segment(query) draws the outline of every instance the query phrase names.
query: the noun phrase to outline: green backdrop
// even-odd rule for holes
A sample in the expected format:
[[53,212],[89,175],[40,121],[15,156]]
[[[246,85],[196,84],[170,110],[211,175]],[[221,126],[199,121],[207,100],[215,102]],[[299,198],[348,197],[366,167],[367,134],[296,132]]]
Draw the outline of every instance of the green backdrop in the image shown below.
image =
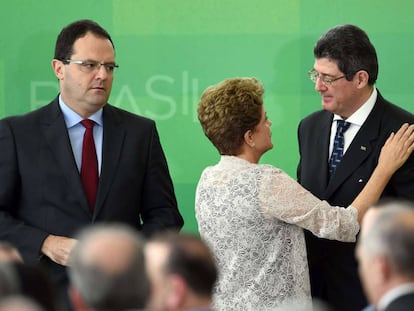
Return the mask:
[[320,108],[320,100],[307,76],[307,72],[313,65],[313,44],[324,31],[338,24],[353,23],[365,29],[376,47],[379,56],[380,72],[377,86],[386,98],[412,112],[414,95],[412,75],[414,71],[413,57],[414,53],[414,2],[397,0],[336,1],[332,0],[256,0],[82,0],[60,1],[32,0],[3,1],[0,13],[0,117],[24,113],[46,104],[57,95],[58,85],[50,66],[56,37],[63,26],[77,19],[86,18],[94,19],[110,32],[114,41],[120,68],[116,73],[110,102],[119,107],[151,118],[156,121],[172,175],[180,209],[185,219],[185,231],[197,232],[197,226],[194,216],[194,191],[203,167],[217,162],[218,154],[202,132],[196,116],[196,108],[200,94],[208,86],[229,77],[253,76],[261,80],[266,87],[265,102],[268,115],[272,122],[274,148],[263,157],[262,163],[270,163],[283,169],[294,178],[298,158],[296,134],[297,125],[302,117]]

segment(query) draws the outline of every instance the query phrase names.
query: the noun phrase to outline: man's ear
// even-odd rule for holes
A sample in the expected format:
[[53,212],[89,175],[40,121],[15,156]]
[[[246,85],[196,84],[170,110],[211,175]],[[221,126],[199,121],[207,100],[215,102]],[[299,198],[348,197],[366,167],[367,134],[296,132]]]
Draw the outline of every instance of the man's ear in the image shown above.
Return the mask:
[[369,76],[368,72],[364,70],[359,70],[355,75],[356,80],[358,89],[359,88],[362,88],[366,86],[367,85],[369,80]]
[[51,63],[53,71],[58,80],[62,80],[63,79],[64,67],[65,66],[62,61],[55,59],[53,59]]
[[167,305],[169,310],[174,310],[184,305],[188,292],[188,286],[185,281],[181,276],[177,275],[172,275],[168,277],[169,287],[169,291],[167,299]]
[[384,256],[378,256],[376,259],[376,263],[374,264],[378,265],[378,271],[380,275],[381,281],[382,282],[387,282],[392,276],[392,267],[389,262],[387,258]]

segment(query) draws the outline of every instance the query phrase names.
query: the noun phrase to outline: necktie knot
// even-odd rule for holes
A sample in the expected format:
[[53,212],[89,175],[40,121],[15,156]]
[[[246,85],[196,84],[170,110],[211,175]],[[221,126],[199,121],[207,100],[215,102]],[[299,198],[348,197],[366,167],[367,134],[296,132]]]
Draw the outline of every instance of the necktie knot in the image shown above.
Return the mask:
[[85,119],[80,122],[86,129],[90,129],[94,127],[95,123],[95,122],[89,119]]
[[345,133],[350,126],[351,123],[349,122],[347,122],[343,120],[337,120],[337,133],[338,131],[342,134]]

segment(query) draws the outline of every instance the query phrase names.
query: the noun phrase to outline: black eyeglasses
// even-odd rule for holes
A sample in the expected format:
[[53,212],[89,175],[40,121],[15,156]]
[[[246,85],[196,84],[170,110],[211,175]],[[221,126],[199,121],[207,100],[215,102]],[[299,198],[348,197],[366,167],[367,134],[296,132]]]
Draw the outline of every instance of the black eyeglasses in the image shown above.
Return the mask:
[[323,85],[328,86],[332,85],[334,82],[343,78],[345,78],[345,75],[338,77],[335,78],[325,75],[319,73],[313,69],[309,71],[308,70],[308,75],[311,81],[315,83],[316,83],[318,78],[320,79]]
[[116,68],[120,66],[114,63],[101,63],[97,61],[87,60],[88,61],[78,60],[66,59],[61,61],[65,64],[69,64],[71,63],[79,65],[81,71],[87,73],[98,72],[102,66],[104,67],[107,73],[112,74]]

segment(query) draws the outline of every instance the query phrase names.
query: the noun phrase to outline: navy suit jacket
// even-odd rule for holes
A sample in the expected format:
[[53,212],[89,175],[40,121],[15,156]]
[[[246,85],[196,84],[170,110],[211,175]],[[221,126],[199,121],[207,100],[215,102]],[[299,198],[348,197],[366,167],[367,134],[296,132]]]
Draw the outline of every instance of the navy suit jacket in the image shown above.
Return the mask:
[[[396,132],[404,122],[414,123],[414,116],[406,111],[388,102],[378,93],[377,100],[372,111],[362,126],[343,157],[333,177],[329,180],[328,165],[330,133],[333,114],[324,110],[319,111],[312,114],[301,121],[298,128],[298,135],[300,160],[297,171],[298,181],[308,190],[321,199],[326,200],[332,205],[347,207],[365,186],[377,164],[381,148],[392,131]],[[312,294],[325,300],[324,294],[317,293],[324,288],[333,299],[327,299],[328,303],[333,304],[336,310],[360,310],[367,304],[359,281],[356,262],[354,256],[354,243],[347,243],[322,239],[316,237],[305,231],[312,288]],[[383,193],[387,197],[396,197],[414,200],[414,155],[394,174]]]
[[0,121],[0,239],[8,241],[18,248],[26,262],[41,261],[57,280],[65,276],[64,267],[54,263],[40,252],[43,241],[50,234],[69,237],[73,237],[79,229],[96,222],[119,222],[127,224],[146,234],[150,234],[161,229],[180,229],[184,222],[178,210],[172,182],[154,121],[130,113],[107,104],[103,109],[103,132],[102,165],[95,208],[92,212],[88,205],[78,170],[75,162],[63,116],[57,98],[48,105],[25,115],[6,118]]

